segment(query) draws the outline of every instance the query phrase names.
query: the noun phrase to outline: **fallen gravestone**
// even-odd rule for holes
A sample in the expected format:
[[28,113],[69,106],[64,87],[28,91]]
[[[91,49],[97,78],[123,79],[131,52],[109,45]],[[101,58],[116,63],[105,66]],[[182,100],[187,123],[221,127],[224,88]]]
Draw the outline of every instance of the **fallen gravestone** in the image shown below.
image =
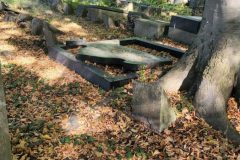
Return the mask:
[[146,68],[151,68],[156,66],[159,65],[171,64],[173,62],[167,58],[159,57],[141,51],[126,47],[119,44],[118,45],[119,41],[105,41],[106,43],[97,42],[95,43],[88,44],[87,47],[82,48],[77,55],[76,58],[83,61],[87,60],[91,62],[100,63],[98,64],[117,65],[123,67],[124,70],[131,71],[135,71],[140,70]]
[[198,33],[201,23],[202,17],[190,16],[173,16],[171,19],[170,25],[169,28],[168,37],[169,37],[174,40],[180,42],[187,44],[191,44],[196,37]]
[[176,120],[176,116],[173,108],[171,108],[171,107],[166,94],[159,84],[159,82],[157,82],[150,84],[145,84],[134,82],[133,92],[132,111],[133,117],[149,126],[152,129],[158,133],[159,133],[169,126],[172,123]]
[[134,35],[140,37],[145,37],[151,39],[158,39],[166,33],[167,28],[169,24],[169,23],[162,21],[156,21],[145,19],[143,19],[139,18],[141,19],[136,19],[135,24],[134,31]]

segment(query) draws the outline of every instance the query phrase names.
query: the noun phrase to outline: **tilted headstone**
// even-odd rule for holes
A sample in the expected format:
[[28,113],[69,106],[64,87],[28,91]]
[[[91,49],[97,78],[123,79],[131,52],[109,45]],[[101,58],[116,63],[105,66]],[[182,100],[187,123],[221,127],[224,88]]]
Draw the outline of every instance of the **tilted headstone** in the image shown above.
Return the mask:
[[150,128],[159,133],[169,126],[172,123],[176,120],[176,116],[173,107],[172,109],[169,102],[165,92],[160,85],[159,82],[155,82],[150,84],[144,84],[136,82],[134,84],[133,90],[132,111],[133,116],[138,120],[144,123],[149,126],[150,126]]

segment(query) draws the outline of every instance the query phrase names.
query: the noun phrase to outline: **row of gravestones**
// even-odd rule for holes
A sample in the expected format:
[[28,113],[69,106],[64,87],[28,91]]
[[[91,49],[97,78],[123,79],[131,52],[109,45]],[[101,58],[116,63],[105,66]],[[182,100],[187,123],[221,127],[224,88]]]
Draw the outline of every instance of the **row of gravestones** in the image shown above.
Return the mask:
[[[65,3],[63,5],[61,0],[38,0],[42,3],[48,4],[51,8],[55,10],[60,10],[64,12],[62,13],[68,14],[75,13],[77,16],[91,20],[92,22],[103,23],[106,28],[114,28],[119,27],[126,28],[131,31],[133,31],[135,36],[148,38],[149,39],[158,39],[163,36],[166,35],[172,39],[179,42],[187,44],[191,44],[193,40],[196,36],[198,32],[200,25],[201,21],[201,17],[185,16],[173,16],[170,23],[163,21],[158,20],[156,21],[149,18],[153,13],[161,14],[160,8],[158,8],[146,5],[133,3],[124,3],[129,8],[125,10],[115,8],[98,6],[90,5],[79,5],[74,12],[69,5]],[[189,4],[192,8],[196,7],[198,1],[194,0],[190,0]],[[138,12],[128,11],[130,10],[138,10]]]

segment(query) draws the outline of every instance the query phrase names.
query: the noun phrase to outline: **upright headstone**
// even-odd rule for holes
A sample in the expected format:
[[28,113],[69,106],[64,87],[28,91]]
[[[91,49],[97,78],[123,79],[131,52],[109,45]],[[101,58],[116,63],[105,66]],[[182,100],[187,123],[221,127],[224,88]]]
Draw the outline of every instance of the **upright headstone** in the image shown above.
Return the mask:
[[190,45],[196,37],[198,33],[201,23],[202,19],[201,17],[193,16],[172,16],[170,24],[168,33],[168,37],[176,41]]

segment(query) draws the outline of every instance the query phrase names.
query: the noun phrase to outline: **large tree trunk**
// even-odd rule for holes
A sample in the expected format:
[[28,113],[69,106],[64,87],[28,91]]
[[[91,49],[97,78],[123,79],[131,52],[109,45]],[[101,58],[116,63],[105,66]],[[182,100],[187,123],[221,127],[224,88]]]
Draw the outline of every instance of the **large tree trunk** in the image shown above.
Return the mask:
[[[190,91],[194,97],[194,105],[199,115],[204,118],[206,122],[214,128],[223,132],[229,138],[240,145],[240,137],[238,132],[230,125],[226,112],[227,101],[232,93],[234,84],[240,68],[240,45],[239,41],[240,37],[240,1],[234,0],[206,0],[202,23],[199,38],[197,39],[199,46],[196,51],[181,60],[179,64],[181,64],[184,59],[188,60],[190,57],[194,57],[197,55],[195,62],[189,61],[192,66],[187,75],[185,73],[181,76],[181,72],[173,73],[187,65],[176,66],[167,75],[163,77],[161,81],[166,79],[170,80],[174,78],[174,74],[176,74],[178,78],[171,82],[178,86],[174,89],[181,88]],[[172,91],[172,88],[164,84],[171,83],[170,81],[166,83],[160,82],[163,84],[163,88],[168,91]],[[172,74],[171,78],[167,77]],[[188,65],[188,62],[184,63]]]
[[222,131],[232,140],[240,144],[240,135],[232,127],[227,119],[226,108],[227,102],[232,92],[233,88],[240,66],[240,45],[239,41],[240,37],[240,10],[239,12],[240,2],[235,0],[207,0],[205,7],[204,17],[206,21],[204,25],[206,38],[205,39],[207,43],[204,48],[203,53],[199,54],[195,68],[197,75],[194,86],[196,90],[194,101],[195,106],[199,114],[214,128]]
[[203,16],[203,12],[204,8],[205,0],[190,0],[190,6],[192,9],[192,16]]

